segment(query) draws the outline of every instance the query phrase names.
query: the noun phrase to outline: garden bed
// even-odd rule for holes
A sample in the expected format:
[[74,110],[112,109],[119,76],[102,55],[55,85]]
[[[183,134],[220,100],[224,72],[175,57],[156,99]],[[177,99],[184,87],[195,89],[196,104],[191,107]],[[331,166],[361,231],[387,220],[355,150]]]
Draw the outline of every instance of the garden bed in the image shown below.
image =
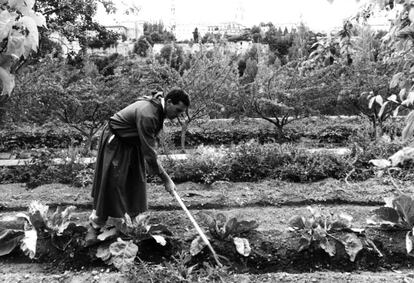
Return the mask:
[[[238,254],[231,243],[213,241],[213,246],[217,253],[224,256],[221,261],[234,272],[264,273],[275,272],[290,272],[294,273],[321,270],[328,270],[348,272],[359,270],[379,271],[406,268],[411,268],[414,263],[414,258],[406,254],[405,245],[405,237],[406,231],[390,231],[373,228],[367,228],[358,236],[362,239],[369,239],[375,243],[377,250],[368,246],[358,253],[354,261],[350,261],[348,254],[339,247],[335,256],[331,257],[322,249],[308,249],[300,251],[301,235],[296,232],[287,231],[287,224],[283,229],[279,222],[288,222],[287,215],[283,215],[283,209],[275,209],[273,216],[277,215],[278,229],[271,229],[271,219],[267,218],[266,228],[244,234],[243,237],[249,240],[252,251],[247,257]],[[92,256],[97,252],[95,247],[85,248],[81,244],[87,228],[78,228],[77,232],[60,240],[66,243],[71,239],[70,244],[66,246],[64,251],[54,245],[48,240],[38,240],[37,262],[52,264],[61,270],[99,268],[104,269],[109,268],[101,261]],[[170,260],[173,255],[190,250],[190,244],[196,233],[182,213],[161,213],[155,213],[154,221],[160,221],[172,228],[174,237],[169,239],[169,244],[164,248],[151,241],[144,242],[139,247],[138,256],[143,260],[150,263],[159,263]],[[209,251],[206,249],[188,262],[188,266],[205,261],[215,264]],[[18,251],[2,258],[7,262],[33,262],[26,258],[23,253]],[[224,213],[228,215],[236,215],[244,212],[240,211],[215,210],[206,212],[215,213]],[[18,229],[14,222],[1,221],[2,227]],[[334,236],[340,238],[347,233],[339,232]],[[86,211],[79,220],[85,223]],[[353,211],[358,211],[361,207],[353,207]],[[325,207],[325,211],[329,211],[329,208]]]
[[[249,240],[252,251],[248,257],[238,255],[233,246],[222,242],[212,242],[218,254],[228,257],[223,262],[234,272],[262,273],[287,271],[292,272],[304,272],[322,270],[345,271],[367,270],[376,271],[409,268],[413,265],[413,258],[407,255],[405,249],[405,231],[388,231],[366,226],[366,219],[374,209],[382,206],[384,197],[395,195],[394,185],[385,183],[380,179],[373,179],[350,186],[343,182],[331,180],[310,184],[295,184],[271,180],[259,183],[240,183],[218,182],[210,186],[191,183],[179,184],[178,191],[204,230],[209,230],[203,223],[200,213],[215,215],[222,213],[229,217],[257,221],[260,227],[242,236]],[[325,213],[333,215],[343,212],[353,216],[353,226],[366,229],[358,234],[360,238],[372,240],[380,252],[372,248],[362,249],[353,262],[349,257],[342,249],[332,258],[323,249],[306,249],[299,252],[300,234],[294,231],[288,231],[289,221],[293,216],[306,213],[307,206],[318,207]],[[191,241],[197,235],[190,222],[174,200],[158,184],[149,187],[150,195],[150,209],[154,223],[162,223],[171,229],[173,237],[169,239],[170,246],[165,250],[158,247],[154,241],[141,246],[138,253],[141,259],[153,264],[159,264],[165,260],[170,261],[172,256],[189,250]],[[91,208],[90,204],[89,189],[80,189],[56,184],[43,186],[29,192],[20,184],[0,185],[2,215],[3,219],[25,210],[30,201],[35,199],[54,207],[61,205],[75,205],[79,208],[74,214],[74,221],[82,226],[87,226],[87,218]],[[71,237],[79,240],[70,243],[65,252],[44,244],[48,249],[39,250],[38,261],[51,264],[64,270],[71,269],[107,269],[106,264],[90,256],[94,248],[84,248],[81,243],[87,228],[80,228]],[[2,258],[7,263],[33,262],[17,250],[12,254]],[[215,264],[208,250],[204,250],[187,263],[208,262]],[[399,183],[405,192],[412,192],[412,187],[407,184]],[[334,236],[340,238],[342,232],[338,232]],[[3,227],[7,226],[6,221],[0,222]]]

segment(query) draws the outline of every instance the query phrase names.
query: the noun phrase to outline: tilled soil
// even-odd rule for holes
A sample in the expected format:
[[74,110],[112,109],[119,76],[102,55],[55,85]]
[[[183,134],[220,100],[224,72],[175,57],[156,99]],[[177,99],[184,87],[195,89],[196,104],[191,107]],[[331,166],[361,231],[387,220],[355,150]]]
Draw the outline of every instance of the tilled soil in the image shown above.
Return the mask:
[[[248,258],[242,258],[226,246],[214,245],[217,252],[230,258],[233,274],[229,274],[225,282],[371,282],[412,282],[414,276],[408,271],[414,262],[405,252],[405,231],[385,231],[366,226],[366,219],[372,211],[383,204],[383,198],[391,196],[396,192],[395,184],[374,179],[362,183],[352,184],[331,180],[309,184],[294,184],[271,180],[258,183],[239,183],[217,182],[210,186],[188,183],[178,185],[178,191],[196,219],[200,221],[199,212],[206,212],[212,214],[222,213],[228,216],[248,220],[256,220],[259,224],[257,231],[245,235],[250,241],[253,252]],[[308,214],[308,206],[317,207],[325,214],[347,213],[353,217],[353,227],[366,228],[362,236],[372,239],[377,245],[383,256],[379,257],[376,252],[360,252],[355,261],[351,263],[347,257],[330,257],[322,251],[298,251],[300,235],[287,230],[289,220],[292,216]],[[84,266],[88,271],[82,271],[82,267],[76,271],[58,269],[59,274],[54,274],[52,267],[56,262],[44,260],[43,265],[23,258],[17,254],[0,259],[0,282],[32,282],[36,281],[57,282],[126,282],[128,278],[97,262]],[[88,188],[79,189],[57,184],[48,185],[29,191],[20,184],[0,185],[0,222],[18,211],[23,211],[32,200],[38,200],[53,207],[60,205],[74,205],[78,207],[73,220],[79,224],[86,225],[91,206],[90,192]],[[188,250],[190,242],[197,234],[192,225],[175,200],[158,185],[150,185],[149,190],[149,201],[150,211],[154,221],[166,224],[176,237],[184,243],[184,248]],[[398,183],[399,189],[411,194],[413,185]],[[199,257],[210,260],[208,252],[203,252]],[[374,271],[380,273],[368,273]]]

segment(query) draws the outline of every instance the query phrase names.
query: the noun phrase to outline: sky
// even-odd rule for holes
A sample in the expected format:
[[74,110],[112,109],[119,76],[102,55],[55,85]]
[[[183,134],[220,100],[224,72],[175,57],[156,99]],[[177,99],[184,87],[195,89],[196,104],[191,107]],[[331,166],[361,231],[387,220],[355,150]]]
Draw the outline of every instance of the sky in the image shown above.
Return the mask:
[[[96,17],[99,22],[106,25],[121,24],[122,20],[135,19],[142,21],[156,22],[161,21],[167,26],[172,18],[171,7],[175,6],[175,18],[176,24],[183,24],[204,23],[213,24],[231,21],[236,21],[248,27],[264,22],[272,22],[276,25],[281,24],[295,24],[300,22],[304,23],[313,30],[320,31],[329,31],[336,27],[340,27],[345,19],[355,14],[364,1],[348,0],[335,0],[333,1],[323,0],[209,0],[115,0],[119,12],[115,15],[106,15],[101,8]],[[139,7],[140,11],[133,15],[127,15],[124,13],[127,7],[133,6]]]

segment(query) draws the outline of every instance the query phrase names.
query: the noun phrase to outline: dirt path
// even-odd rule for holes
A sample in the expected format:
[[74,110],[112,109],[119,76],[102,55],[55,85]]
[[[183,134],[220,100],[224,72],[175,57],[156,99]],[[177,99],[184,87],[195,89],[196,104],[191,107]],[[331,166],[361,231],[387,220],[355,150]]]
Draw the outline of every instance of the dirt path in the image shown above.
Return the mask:
[[[382,205],[384,197],[394,196],[396,190],[392,184],[383,180],[374,179],[354,184],[349,184],[337,180],[329,179],[324,181],[307,184],[282,182],[277,180],[269,180],[257,183],[239,182],[240,183],[218,182],[208,185],[204,185],[189,182],[177,185],[178,192],[188,207],[196,209],[245,207],[252,206],[288,206],[318,204],[336,204]],[[38,200],[51,206],[70,204],[82,208],[91,209],[90,187],[86,188],[77,188],[59,184],[44,185],[32,190],[27,190],[23,184],[2,184],[0,188],[0,212],[19,210],[24,210],[32,200]],[[149,207],[155,210],[179,209],[177,202],[167,194],[161,185],[150,184],[148,188]],[[414,185],[410,182],[397,184],[403,192],[410,194],[414,191]]]
[[[406,270],[375,272],[343,272],[321,271],[295,274],[283,272],[275,273],[269,273],[256,275],[252,274],[232,274],[222,277],[223,281],[227,283],[255,283],[259,282],[268,283],[274,282],[287,283],[311,283],[315,282],[322,283],[377,283],[381,282],[388,283],[410,283],[414,282],[414,272],[410,269]],[[57,274],[50,270],[51,267],[40,264],[28,264],[4,263],[0,262],[0,282],[15,283],[31,283],[35,282],[62,283],[96,282],[105,283],[109,282],[118,283],[131,282],[135,283],[142,282],[149,282],[145,279],[139,280],[129,278],[124,274],[106,269],[98,269],[83,271],[68,271]],[[154,272],[159,266],[150,266],[149,270]],[[153,277],[154,283],[164,281],[156,281]],[[210,281],[199,281],[208,283]],[[169,281],[173,283],[178,281]]]

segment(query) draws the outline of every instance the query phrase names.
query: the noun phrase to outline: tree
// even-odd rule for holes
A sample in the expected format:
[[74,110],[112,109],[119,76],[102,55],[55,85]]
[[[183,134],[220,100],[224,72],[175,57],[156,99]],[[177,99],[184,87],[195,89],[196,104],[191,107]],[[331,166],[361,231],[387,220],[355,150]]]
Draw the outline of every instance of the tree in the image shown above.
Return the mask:
[[13,120],[17,122],[21,121],[42,124],[59,120],[77,130],[85,138],[85,151],[91,150],[93,137],[102,127],[113,112],[120,108],[126,98],[131,97],[122,87],[129,78],[122,76],[104,76],[100,74],[95,64],[89,60],[80,68],[67,64],[64,59],[47,57],[40,63],[35,66],[30,66],[21,74],[21,81],[16,88],[15,93],[11,98],[11,112]]
[[215,43],[220,42],[220,41],[222,37],[219,33],[214,33],[209,32],[205,33],[201,40],[201,43],[205,44],[206,43]]
[[118,53],[114,53],[108,56],[106,56],[93,58],[89,59],[95,64],[97,68],[99,73],[105,77],[111,76],[115,75],[115,70],[118,66],[118,60],[116,60],[120,57]]
[[237,83],[237,74],[235,62],[232,57],[227,54],[222,54],[218,48],[214,48],[212,52],[207,52],[203,49],[195,55],[190,65],[189,69],[185,70],[183,74],[178,82],[178,86],[191,95],[191,107],[186,113],[186,117],[181,123],[182,130],[181,143],[182,148],[184,151],[185,139],[185,135],[188,129],[189,124],[194,121],[225,110],[227,100],[232,98],[238,90]]
[[0,8],[0,58],[0,79],[2,83],[2,92],[0,96],[0,123],[6,110],[6,104],[15,86],[15,74],[32,51],[36,51],[39,45],[39,39],[38,26],[46,26],[46,22],[44,16],[33,11],[35,1],[16,0],[3,3]]
[[199,39],[199,35],[198,28],[196,27],[193,32],[193,41],[196,43],[198,43]]
[[87,36],[85,40],[86,40],[86,46],[90,48],[101,48],[105,49],[110,47],[116,45],[120,37],[122,37],[121,35],[115,32],[108,30],[104,27],[93,22],[92,26],[94,26],[95,31],[94,36]]
[[[93,21],[92,17],[96,11],[96,0],[43,0],[39,1],[29,0],[13,0],[1,5],[1,15],[2,45],[3,50],[0,55],[1,76],[4,92],[0,99],[0,121],[5,112],[4,109],[12,90],[14,86],[14,77],[19,69],[25,64],[38,62],[38,59],[50,53],[55,53],[59,49],[56,44],[51,44],[50,35],[55,32],[70,40],[68,41],[78,40],[82,48],[86,48],[88,42],[91,42],[91,33],[95,32],[97,36],[103,35],[100,39],[101,41],[109,40],[111,45],[114,41],[114,34],[109,32],[104,28]],[[102,1],[109,11],[113,6],[111,1]],[[32,52],[38,50],[40,40],[40,45],[43,49],[37,55]],[[96,40],[93,44],[97,44]]]
[[261,43],[262,41],[262,37],[261,30],[259,26],[254,26],[252,27],[250,32],[254,43]]
[[[98,0],[41,0],[36,2],[34,9],[45,16],[48,28],[41,31],[41,41],[45,38],[49,38],[52,33],[57,33],[67,39],[69,42],[78,41],[82,49],[92,46],[95,47],[107,47],[115,43],[120,36],[116,33],[109,31],[103,26],[94,21],[93,17],[96,13]],[[114,11],[114,7],[112,1],[103,1],[98,1],[103,3],[107,10],[107,12]]]
[[179,122],[181,126],[181,145],[183,152],[185,149],[185,143],[186,135],[189,125],[195,121],[207,117],[212,116],[225,110],[228,102],[237,103],[235,99],[238,88],[238,75],[234,58],[228,54],[224,54],[216,47],[212,50],[208,51],[203,48],[198,52],[192,56],[188,63],[188,68],[184,69],[182,74],[167,64],[161,65],[156,63],[149,66],[153,68],[150,76],[154,82],[153,85],[167,92],[173,88],[178,87],[186,91],[191,96],[191,106],[184,116]]
[[113,113],[114,109],[119,102],[115,93],[110,90],[100,76],[96,67],[92,62],[88,62],[83,69],[76,69],[70,66],[65,66],[63,75],[66,72],[67,79],[64,84],[65,88],[63,95],[56,100],[57,105],[56,114],[60,120],[77,130],[86,138],[85,151],[92,149],[92,140],[96,133],[102,128]]
[[183,48],[175,44],[169,44],[165,45],[161,48],[159,56],[157,56],[158,61],[162,64],[166,64],[170,66],[172,68],[179,72],[181,72],[181,67],[183,66],[184,60],[184,53]]
[[258,50],[256,45],[254,45],[244,54],[243,58],[239,61],[238,69],[240,74],[241,69],[240,61],[245,62],[245,67],[243,71],[242,77],[240,78],[240,82],[243,86],[244,85],[251,83],[254,81],[258,71],[258,67],[257,67],[259,59],[259,57]]
[[283,65],[287,62],[286,57],[289,53],[289,48],[291,47],[292,43],[292,37],[288,34],[279,34],[278,30],[273,26],[272,25],[266,33],[263,42],[268,44],[269,46],[270,51],[274,53],[282,62]]
[[291,60],[307,58],[311,51],[312,44],[313,45],[316,41],[316,37],[314,33],[309,30],[309,28],[302,23],[299,24],[298,29],[292,36],[292,44],[290,48],[289,49],[289,57]]
[[145,36],[140,36],[140,37],[136,43],[134,44],[133,53],[135,53],[139,55],[141,57],[147,57],[148,55],[148,51],[152,45],[151,44],[147,39]]
[[254,81],[245,88],[241,100],[245,108],[275,126],[279,137],[284,138],[284,127],[293,121],[307,117],[310,115],[317,115],[326,110],[327,107],[331,107],[332,101],[336,101],[336,94],[338,90],[338,84],[339,76],[330,70],[326,69],[307,72],[302,71],[300,61],[293,61],[278,67],[259,63],[257,76]]
[[384,122],[388,119],[393,116],[397,105],[393,103],[387,105],[382,108],[382,101],[385,101],[395,91],[389,87],[390,75],[393,71],[389,66],[381,62],[365,61],[358,61],[349,66],[344,66],[340,81],[341,89],[339,93],[338,100],[343,108],[354,114],[365,117],[371,122],[372,128],[372,137],[375,138],[383,136]]
[[387,0],[385,4],[382,0],[379,4],[381,9],[394,9],[398,6],[398,13],[388,33],[383,37],[384,49],[382,59],[386,64],[396,66],[394,73],[390,81],[390,88],[396,88],[396,91],[392,93],[384,100],[373,98],[382,108],[388,107],[390,104],[394,104],[396,107],[395,115],[399,110],[406,109],[411,110],[407,116],[407,122],[403,132],[403,139],[407,139],[412,137],[414,132],[414,73],[411,71],[414,64],[414,54],[411,46],[414,42],[414,9],[410,1],[396,1],[390,5]]
[[166,30],[162,22],[158,22],[160,23],[144,23],[144,27],[143,28],[145,37],[151,44],[152,45],[156,43],[169,43],[176,40],[174,34],[169,31]]

